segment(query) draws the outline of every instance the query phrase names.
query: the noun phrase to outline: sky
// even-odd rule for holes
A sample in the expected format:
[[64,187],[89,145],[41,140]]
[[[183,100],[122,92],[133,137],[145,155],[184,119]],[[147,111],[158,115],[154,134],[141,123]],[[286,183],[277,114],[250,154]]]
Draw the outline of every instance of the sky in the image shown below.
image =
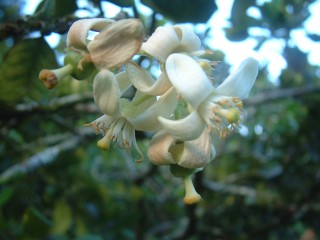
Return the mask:
[[[232,42],[226,39],[223,29],[231,24],[227,21],[230,16],[233,0],[215,0],[219,10],[216,11],[207,23],[212,29],[211,39],[206,43],[214,49],[218,49],[226,53],[226,60],[230,65],[235,67],[240,64],[241,61],[250,56],[256,58],[259,62],[261,66],[267,66],[270,80],[276,84],[282,69],[286,67],[286,62],[281,55],[282,50],[285,44],[283,40],[275,39],[271,39],[264,43],[262,47],[258,52],[253,49],[256,45],[256,40],[252,38],[239,42]],[[320,30],[319,26],[320,20],[320,0],[318,0],[310,6],[311,17],[305,22],[303,28],[292,31],[292,41],[289,43],[293,46],[297,46],[303,51],[308,53],[308,58],[311,63],[316,65],[320,65],[320,43],[313,42],[307,37],[306,33],[315,33],[320,35]],[[108,9],[106,17],[112,17],[121,9],[112,3],[103,2],[103,8]],[[24,11],[24,14],[32,14],[37,4],[41,0],[35,0],[30,4],[26,4]],[[258,19],[261,18],[261,14],[257,8],[252,7],[248,9],[247,14]],[[46,38],[51,46],[55,46],[58,42],[59,38],[59,34],[53,34]],[[139,3],[139,0],[136,1],[140,11],[147,15],[151,15],[153,11]],[[256,34],[264,34],[269,37],[268,31],[262,32],[259,28],[253,29],[249,29],[249,33]],[[197,24],[196,28],[200,30],[206,28],[207,26],[203,24]],[[87,1],[85,0],[78,0],[78,6],[84,6]],[[79,10],[78,15],[85,17],[86,12]],[[260,4],[269,0],[257,0]],[[27,3],[32,1],[26,1]]]

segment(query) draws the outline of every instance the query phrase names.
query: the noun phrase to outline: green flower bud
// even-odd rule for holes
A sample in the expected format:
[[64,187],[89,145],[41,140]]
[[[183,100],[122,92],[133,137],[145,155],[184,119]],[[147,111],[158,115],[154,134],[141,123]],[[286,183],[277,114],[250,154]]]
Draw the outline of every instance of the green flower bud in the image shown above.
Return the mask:
[[73,51],[69,51],[66,55],[64,59],[64,65],[68,65],[69,64],[73,67],[73,71],[70,75],[75,79],[79,80],[83,80],[89,77],[95,69],[94,65],[91,61],[89,57],[89,55],[85,56],[77,52]]

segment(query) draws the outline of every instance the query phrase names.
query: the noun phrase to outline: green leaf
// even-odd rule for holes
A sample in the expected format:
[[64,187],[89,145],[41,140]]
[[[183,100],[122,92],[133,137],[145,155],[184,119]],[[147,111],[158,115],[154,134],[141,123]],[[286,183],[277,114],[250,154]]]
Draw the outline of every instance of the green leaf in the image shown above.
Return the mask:
[[134,4],[134,0],[108,0],[108,2],[112,3],[120,7],[132,7]]
[[69,15],[74,13],[78,8],[78,7],[75,0],[67,0],[69,1],[61,0],[45,0],[41,2],[40,2],[32,18],[38,20],[48,20],[55,17],[59,17]]
[[5,189],[1,189],[0,194],[0,207],[2,207],[11,197],[13,193],[13,189],[11,188],[3,188]]
[[28,235],[34,237],[35,239],[44,237],[44,236],[47,232],[51,224],[51,223],[46,216],[42,214],[39,210],[34,207],[30,207],[24,212],[23,219],[23,228],[25,232]]
[[56,17],[68,15],[74,13],[78,8],[78,7],[75,0],[55,0],[56,2],[55,8],[55,12],[54,16]]
[[254,0],[243,1],[239,0],[235,0],[232,7],[230,19],[231,25],[230,27],[225,28],[226,33],[226,37],[231,41],[240,41],[244,40],[248,37],[249,37],[247,29],[252,26],[259,26],[261,25],[260,21],[251,17],[250,17],[246,14],[247,10],[250,6],[254,5]]
[[41,69],[46,68],[53,68],[57,66],[55,56],[53,51],[43,38],[38,38],[34,39],[26,39],[13,46],[7,53],[0,68],[0,82],[1,86],[0,91],[0,101],[11,103],[14,103],[28,98],[39,101],[49,97],[47,89],[43,86],[42,82],[38,79],[38,75]]
[[245,22],[248,17],[246,13],[247,9],[254,4],[255,1],[253,0],[242,1],[240,0],[235,0],[232,7],[231,11],[231,15],[230,19],[233,25],[241,26],[243,23],[244,20]]
[[176,22],[183,22],[202,23],[206,23],[212,15],[217,9],[216,3],[212,0],[196,0],[198,1],[190,0],[174,0],[176,1],[168,0],[141,0],[142,3],[146,5],[165,16],[171,19]]
[[307,34],[310,39],[314,41],[319,42],[320,40],[320,35],[318,34]]
[[81,236],[77,238],[75,239],[77,240],[102,240],[103,238],[97,235],[89,234]]
[[48,20],[52,18],[53,18],[54,14],[55,4],[56,3],[55,0],[44,0],[39,3],[34,13],[31,17],[32,19],[37,20]]
[[53,214],[53,224],[52,233],[57,234],[63,234],[71,227],[72,221],[72,215],[71,210],[67,203],[65,201],[59,200],[55,205],[54,211]]
[[226,36],[230,41],[242,41],[249,37],[246,27],[242,28],[243,27],[232,27],[230,28],[225,28]]

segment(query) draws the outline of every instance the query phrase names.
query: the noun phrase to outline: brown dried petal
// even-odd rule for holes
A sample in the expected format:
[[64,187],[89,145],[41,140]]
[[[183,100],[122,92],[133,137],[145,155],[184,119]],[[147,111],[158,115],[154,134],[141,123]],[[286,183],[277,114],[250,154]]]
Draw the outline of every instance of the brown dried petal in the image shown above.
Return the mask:
[[177,164],[183,167],[188,168],[201,168],[208,164],[211,161],[214,150],[214,146],[212,144],[211,138],[207,130],[205,129],[201,135],[200,136],[200,137],[192,141],[185,141],[184,144],[184,148],[180,159],[174,159],[179,162]]
[[155,134],[151,140],[149,144],[148,151],[148,157],[152,163],[159,166],[163,165],[176,164],[169,150],[175,142],[177,140],[170,135],[169,135],[163,130],[161,130]]
[[140,49],[144,36],[143,26],[140,20],[136,19],[124,19],[109,25],[106,29],[96,36],[94,40],[87,45],[88,49],[90,53],[91,58],[97,68],[102,69],[108,69],[118,67],[132,59],[132,58]]
[[105,28],[110,24],[114,22],[113,20],[101,18],[95,18],[91,19],[82,19],[77,21],[72,24],[68,32],[67,39],[67,47],[69,48],[81,50],[87,50],[87,46],[88,40],[87,41],[88,33],[90,30],[99,31],[103,30]]

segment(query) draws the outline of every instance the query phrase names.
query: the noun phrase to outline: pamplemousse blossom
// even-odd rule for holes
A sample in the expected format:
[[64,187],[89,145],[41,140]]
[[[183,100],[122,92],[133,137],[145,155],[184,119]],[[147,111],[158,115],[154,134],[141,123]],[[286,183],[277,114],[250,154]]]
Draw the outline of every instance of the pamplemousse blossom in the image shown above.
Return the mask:
[[133,99],[129,100],[122,97],[123,95],[131,85],[128,75],[126,71],[121,72],[115,75],[110,70],[101,70],[96,76],[93,83],[93,89],[94,99],[99,108],[104,114],[96,120],[86,126],[91,126],[95,129],[97,133],[102,132],[104,136],[97,144],[101,148],[106,150],[109,149],[110,144],[112,141],[119,145],[122,148],[129,150],[132,145],[142,157],[143,156],[137,144],[135,136],[135,130],[146,131],[155,131],[159,129],[160,125],[158,120],[158,116],[169,117],[176,107],[176,91],[172,88],[157,99],[156,97],[142,93],[138,90]]
[[183,54],[171,54],[168,58],[165,66],[166,72],[170,81],[183,100],[187,102],[189,113],[183,118],[176,120],[160,117],[159,120],[166,131],[174,137],[182,141],[188,141],[196,139],[200,136],[204,129],[208,127],[211,132],[219,132],[223,135],[231,128],[237,127],[241,118],[242,108],[242,99],[248,95],[254,83],[258,73],[258,62],[252,58],[245,59],[237,69],[229,75],[227,79],[218,86],[215,87],[199,64],[195,60],[188,56]]
[[180,53],[190,56],[197,62],[203,66],[203,68],[208,76],[212,73],[212,62],[204,58],[204,57],[213,55],[211,51],[202,50],[200,39],[191,28],[185,25],[175,25],[173,26],[164,26],[158,27],[154,33],[149,37],[147,41],[142,44],[140,54],[149,56],[153,59],[157,59],[160,65],[162,72],[158,79],[151,86],[149,81],[145,81],[152,78],[151,74],[136,64],[128,63],[127,66],[129,74],[131,73],[135,73],[135,77],[131,77],[131,81],[134,86],[142,92],[153,95],[157,95],[162,94],[172,86],[172,84],[167,75],[165,68],[165,62],[171,54]]
[[201,57],[208,52],[202,50],[200,39],[190,28],[180,25],[167,27],[159,27],[146,42],[142,44],[141,53],[157,59],[160,64],[162,72],[157,81],[153,82],[151,74],[136,64],[128,63],[127,67],[129,76],[134,74],[135,77],[130,77],[132,84],[140,91],[146,94],[155,95],[164,93],[173,87],[178,92],[177,99],[179,104],[171,118],[158,117],[163,128],[153,136],[148,149],[148,157],[155,165],[170,165],[173,175],[183,178],[186,190],[184,202],[190,204],[198,202],[201,198],[194,188],[191,178],[192,173],[204,167],[216,156],[212,138],[214,133],[219,133],[224,137],[229,130],[238,126],[242,111],[242,99],[248,94],[252,87],[256,78],[258,70],[258,62],[252,58],[246,59],[237,70],[233,73],[219,86],[215,87],[212,81],[213,63]]
[[[69,76],[78,80],[93,78],[93,90],[94,100],[103,115],[85,126],[91,126],[97,133],[102,133],[103,137],[97,142],[98,146],[105,150],[110,148],[111,143],[129,151],[133,146],[140,156],[139,163],[143,158],[143,154],[138,146],[135,135],[136,131],[151,131],[155,133],[150,142],[148,149],[148,157],[151,162],[159,166],[169,165],[171,172],[174,176],[183,178],[186,192],[184,199],[185,204],[193,204],[200,201],[201,197],[196,191],[192,182],[192,174],[204,168],[215,156],[215,148],[213,144],[213,135],[219,133],[223,138],[228,131],[239,126],[243,109],[242,101],[249,93],[255,81],[258,71],[258,62],[252,58],[245,59],[238,68],[224,81],[216,87],[212,78],[214,62],[206,59],[213,56],[211,51],[202,50],[200,39],[189,26],[179,25],[159,27],[143,44],[144,35],[143,24],[139,19],[127,19],[116,21],[99,18],[77,20],[71,27],[67,36],[67,53],[62,68],[51,70],[45,69],[40,72],[39,77],[50,90],[57,84],[59,79]],[[154,77],[150,72],[131,60],[137,54],[146,56],[160,65],[161,73],[158,77]],[[132,98],[126,95],[129,89],[135,89]],[[91,32],[97,33],[93,38]]]

